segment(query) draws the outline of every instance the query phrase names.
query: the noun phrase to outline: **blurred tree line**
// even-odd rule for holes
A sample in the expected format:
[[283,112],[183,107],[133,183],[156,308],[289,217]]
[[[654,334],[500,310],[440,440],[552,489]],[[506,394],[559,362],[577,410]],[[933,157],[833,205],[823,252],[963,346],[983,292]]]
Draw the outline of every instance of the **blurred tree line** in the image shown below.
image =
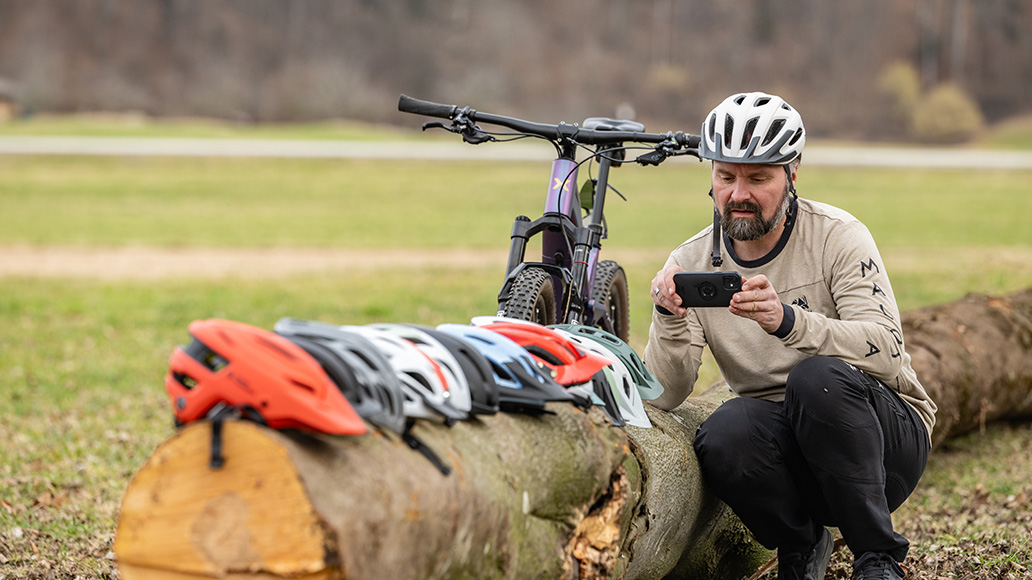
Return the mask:
[[395,111],[399,93],[538,120],[576,122],[585,117],[635,113],[651,130],[684,129],[696,133],[704,114],[732,91],[759,90],[780,94],[802,112],[811,136],[955,142],[973,137],[984,123],[1030,112],[1032,87],[1032,1],[1016,0],[572,0],[5,0],[0,3],[0,77],[14,87],[22,108],[40,112],[137,111],[156,116],[204,116],[258,122],[345,118],[413,124]]

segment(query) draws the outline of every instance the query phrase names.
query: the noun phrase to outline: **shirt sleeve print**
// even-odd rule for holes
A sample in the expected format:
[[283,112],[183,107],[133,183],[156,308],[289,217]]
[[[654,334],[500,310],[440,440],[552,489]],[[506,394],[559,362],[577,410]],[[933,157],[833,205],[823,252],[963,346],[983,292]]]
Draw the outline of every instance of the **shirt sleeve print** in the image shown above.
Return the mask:
[[825,276],[835,304],[835,313],[825,313],[797,310],[797,320],[785,341],[786,345],[810,354],[832,356],[844,360],[882,380],[891,381],[901,370],[903,342],[899,313],[882,259],[870,234],[861,222],[842,223],[829,238],[824,259]]

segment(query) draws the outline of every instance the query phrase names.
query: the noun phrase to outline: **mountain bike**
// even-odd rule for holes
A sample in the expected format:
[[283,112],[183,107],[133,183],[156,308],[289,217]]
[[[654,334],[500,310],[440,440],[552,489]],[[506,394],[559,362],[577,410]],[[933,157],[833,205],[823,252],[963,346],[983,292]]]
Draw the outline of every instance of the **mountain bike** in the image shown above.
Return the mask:
[[[673,156],[697,154],[699,137],[681,132],[646,133],[642,124],[633,121],[596,117],[589,118],[579,125],[538,123],[457,106],[435,103],[400,95],[398,111],[449,120],[424,122],[422,129],[443,129],[460,135],[466,143],[503,142],[526,138],[539,138],[550,142],[557,152],[548,178],[543,214],[535,220],[523,215],[515,217],[510,235],[510,245],[504,281],[498,295],[498,315],[546,324],[581,324],[601,328],[627,341],[629,330],[629,304],[626,274],[616,261],[600,259],[601,241],[609,236],[604,211],[607,191],[611,190],[623,197],[609,182],[610,169],[622,165],[629,150],[645,150],[633,160],[641,165],[656,165]],[[587,162],[598,163],[597,177],[585,179],[581,188],[577,187],[579,169]],[[528,241],[539,234],[541,244],[541,261],[526,261]],[[480,124],[503,127],[509,131],[486,131]],[[584,151],[589,154],[577,162],[577,154]]]

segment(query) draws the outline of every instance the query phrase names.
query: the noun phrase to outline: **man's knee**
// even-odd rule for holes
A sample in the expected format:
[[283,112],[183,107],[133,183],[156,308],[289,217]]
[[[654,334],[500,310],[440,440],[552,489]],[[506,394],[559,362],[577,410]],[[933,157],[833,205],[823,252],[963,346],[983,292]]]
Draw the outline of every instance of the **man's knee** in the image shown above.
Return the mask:
[[[853,429],[870,427],[877,423],[877,417],[872,410],[868,400],[871,394],[870,387],[874,381],[853,365],[836,358],[822,356],[807,359],[801,362],[791,371],[786,384],[785,401],[786,413],[798,435],[806,425],[814,426],[818,424]],[[804,417],[808,417],[811,423],[801,423]]]
[[781,456],[776,434],[779,429],[776,419],[777,413],[773,408],[777,404],[748,398],[736,398],[725,402],[706,419],[698,429],[694,443],[694,448],[704,472],[710,476],[720,476],[717,474],[738,475],[755,469],[760,465],[775,460]]
[[816,356],[804,360],[797,364],[790,373],[786,385],[785,403],[791,410],[800,404],[821,406],[823,400],[833,405],[840,401],[844,391],[848,391],[848,398],[856,398],[863,399],[866,395],[862,372],[855,367],[839,359],[825,356]]
[[805,394],[811,391],[819,391],[839,380],[843,367],[849,364],[833,357],[821,356],[816,356],[805,359],[796,365],[790,373],[787,380],[786,389],[792,389]]

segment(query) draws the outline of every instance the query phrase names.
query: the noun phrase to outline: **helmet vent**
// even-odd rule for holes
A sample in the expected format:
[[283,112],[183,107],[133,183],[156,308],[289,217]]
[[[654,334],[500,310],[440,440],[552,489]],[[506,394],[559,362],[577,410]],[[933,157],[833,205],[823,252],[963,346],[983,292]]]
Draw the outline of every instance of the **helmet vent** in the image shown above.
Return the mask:
[[421,376],[419,373],[411,372],[406,371],[406,374],[419,384],[423,388],[426,393],[433,393],[433,390],[430,384],[425,377]]
[[295,386],[304,389],[310,393],[314,393],[317,391],[309,385],[299,382],[295,380],[289,380]]
[[792,138],[789,142],[790,145],[793,145],[802,137],[803,133],[803,128],[799,128],[795,133]]
[[736,104],[740,105],[743,103],[746,96],[745,94],[740,94],[742,95],[739,95],[732,101],[736,103]]
[[715,136],[716,114],[711,114],[708,120],[708,128],[706,132],[708,136]]
[[184,387],[189,390],[191,390],[197,386],[198,382],[197,380],[190,376],[182,373],[174,373],[173,376],[176,381]]
[[765,96],[758,99],[755,103],[755,107],[760,107],[765,105],[770,102],[770,98]]
[[758,117],[753,117],[747,121],[740,146],[741,150],[747,148],[751,140],[759,119]]
[[780,132],[785,124],[785,119],[777,119],[772,122],[763,140],[762,145],[764,146],[769,145]]
[[289,359],[293,359],[296,357],[294,355],[283,348],[279,345],[273,342],[262,337],[256,337],[256,340],[266,347],[277,352],[282,356]]
[[500,377],[504,377],[509,375],[508,368],[504,367],[492,359],[488,359],[490,364],[493,372],[496,376]]
[[528,345],[524,347],[529,352],[553,365],[563,365],[562,361],[558,359],[555,355],[542,348],[535,345]]
[[730,115],[725,115],[724,130],[724,147],[730,149],[731,147],[731,136],[734,128],[734,124],[733,119]]
[[352,353],[353,354],[363,361],[365,365],[371,368],[375,369],[379,366],[372,361],[370,357],[365,353],[357,350],[353,350]]
[[183,350],[191,357],[196,360],[212,372],[216,373],[220,371],[228,365],[229,361],[211,349],[195,337],[188,346]]

